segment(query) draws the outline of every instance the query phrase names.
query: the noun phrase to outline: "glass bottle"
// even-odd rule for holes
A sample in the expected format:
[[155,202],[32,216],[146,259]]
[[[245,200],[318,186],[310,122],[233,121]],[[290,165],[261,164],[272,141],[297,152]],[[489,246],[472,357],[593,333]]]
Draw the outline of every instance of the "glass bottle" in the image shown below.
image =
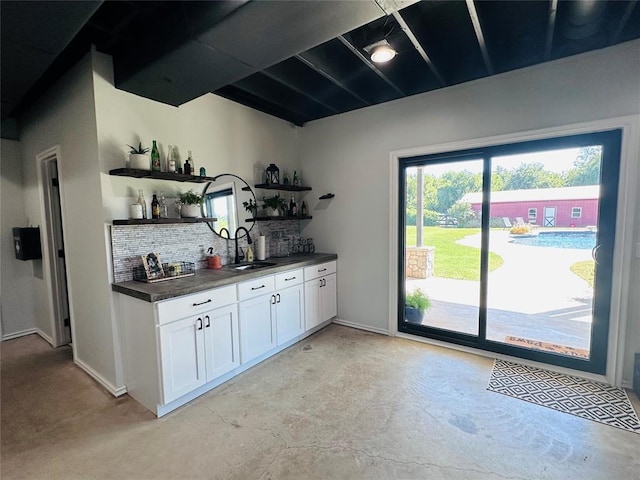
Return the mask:
[[151,154],[151,163],[152,171],[161,171],[161,165],[159,151],[156,142],[156,140],[153,140],[153,142]]
[[159,202],[156,194],[153,194],[152,203],[151,201],[152,217],[154,219],[159,219],[160,217],[160,213]]
[[299,178],[297,174],[297,171],[294,171],[293,181],[293,185],[296,186],[300,185],[299,184]]
[[139,188],[138,194],[138,198],[137,202],[142,206],[142,217],[143,219],[147,219],[147,208],[146,201],[144,197],[143,190]]
[[304,200],[303,201],[301,207],[301,216],[306,217],[308,213],[307,208],[307,206]]
[[168,205],[164,196],[164,192],[160,192],[159,205],[159,212],[160,218],[168,218]]
[[297,216],[297,205],[293,194],[292,194],[289,206],[289,214],[294,217]]
[[192,165],[190,162],[192,158],[191,156],[191,152],[189,149],[188,153],[188,157],[185,162],[184,165],[184,172],[182,172],[186,175],[191,175],[192,173]]
[[176,169],[176,164],[174,156],[173,146],[169,144],[167,154],[167,164],[166,162],[167,170],[168,172],[175,173]]

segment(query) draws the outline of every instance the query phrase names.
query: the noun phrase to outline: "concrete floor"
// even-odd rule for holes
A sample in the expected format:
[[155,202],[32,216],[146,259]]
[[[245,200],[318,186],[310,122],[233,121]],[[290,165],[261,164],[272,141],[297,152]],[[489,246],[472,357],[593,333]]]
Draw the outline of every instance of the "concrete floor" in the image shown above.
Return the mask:
[[640,435],[621,430],[486,391],[493,360],[465,353],[332,325],[159,420],[129,397],[112,398],[70,361],[69,348],[53,349],[35,335],[2,343],[1,479],[165,479],[393,479],[637,479],[640,471]]

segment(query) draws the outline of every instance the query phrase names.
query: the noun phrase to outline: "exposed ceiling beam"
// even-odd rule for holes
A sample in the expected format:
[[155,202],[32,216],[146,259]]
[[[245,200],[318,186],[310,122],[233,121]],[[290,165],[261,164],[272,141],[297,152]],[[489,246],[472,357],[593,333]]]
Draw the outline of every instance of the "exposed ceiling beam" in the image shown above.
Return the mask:
[[544,56],[544,61],[549,61],[551,56],[553,40],[555,29],[557,14],[558,0],[551,0],[549,7],[549,17],[548,22]]
[[410,28],[398,10],[393,13],[394,18],[411,42],[439,82],[443,87],[447,85],[444,79],[423,48],[419,41]]
[[365,99],[348,87],[341,81],[329,73],[322,67],[306,59],[302,55],[298,54],[295,58],[315,71],[331,82],[345,91],[361,102],[366,106],[371,105],[371,102]]
[[609,44],[611,45],[618,44],[620,36],[626,25],[631,15],[631,14],[637,3],[637,0],[631,0],[628,4],[623,15],[619,23],[610,40]]
[[340,113],[338,110],[319,99],[313,95],[297,87],[290,82],[278,75],[275,75],[269,72],[268,69],[261,71],[260,73],[273,80],[307,98],[325,108],[335,113]]
[[477,39],[483,58],[487,71],[490,75],[494,75],[494,71],[487,48],[484,36],[478,15],[475,7],[474,0],[466,0],[467,9],[471,18]]
[[390,86],[399,94],[403,97],[407,95],[393,82],[385,75],[366,57],[353,45],[342,35],[341,35],[336,38],[344,45],[357,57],[368,67]]

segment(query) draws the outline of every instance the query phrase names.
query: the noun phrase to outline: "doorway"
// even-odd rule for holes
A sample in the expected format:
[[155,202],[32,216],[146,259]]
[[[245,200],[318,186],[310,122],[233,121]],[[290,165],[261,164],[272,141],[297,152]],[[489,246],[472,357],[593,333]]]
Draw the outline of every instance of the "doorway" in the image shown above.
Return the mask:
[[[619,171],[621,131],[617,130],[432,155],[401,158],[399,172],[399,201],[402,221],[399,229],[398,331],[593,373],[604,373],[606,368],[613,252]],[[544,213],[542,225],[537,225],[532,211]],[[415,314],[415,305],[422,307],[422,312]]]
[[44,204],[46,238],[44,243],[48,253],[49,269],[51,273],[51,301],[53,312],[52,335],[55,347],[70,344],[72,340],[68,293],[66,260],[60,194],[60,182],[58,172],[58,149],[54,148],[45,152],[37,157],[41,171],[42,189]]

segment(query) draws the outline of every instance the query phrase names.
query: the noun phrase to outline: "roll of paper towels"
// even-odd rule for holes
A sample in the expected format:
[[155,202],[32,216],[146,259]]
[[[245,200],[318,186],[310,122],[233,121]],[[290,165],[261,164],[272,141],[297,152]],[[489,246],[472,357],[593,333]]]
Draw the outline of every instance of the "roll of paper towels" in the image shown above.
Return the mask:
[[256,254],[257,260],[266,260],[266,238],[264,235],[260,235],[257,239],[256,250]]

